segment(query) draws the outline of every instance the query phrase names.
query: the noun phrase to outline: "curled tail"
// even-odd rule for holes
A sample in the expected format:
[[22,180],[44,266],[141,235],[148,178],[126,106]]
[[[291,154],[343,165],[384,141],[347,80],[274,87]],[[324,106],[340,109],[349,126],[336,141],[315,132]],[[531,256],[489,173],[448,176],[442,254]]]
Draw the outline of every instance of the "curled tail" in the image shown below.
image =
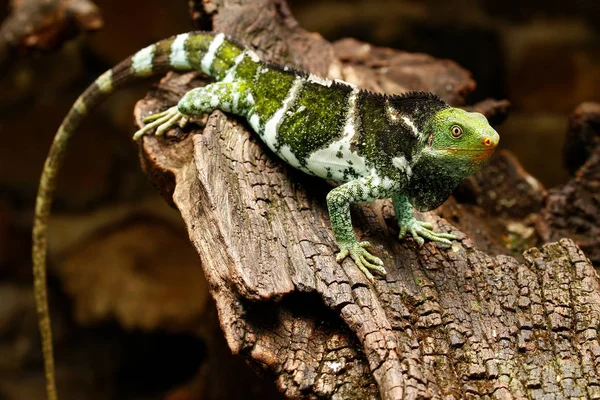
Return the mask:
[[48,307],[46,280],[47,233],[47,225],[56,184],[56,178],[64,157],[69,140],[85,116],[111,93],[133,81],[173,70],[184,71],[199,70],[220,80],[224,78],[228,70],[234,65],[236,57],[244,52],[244,48],[223,35],[204,32],[196,32],[177,35],[146,47],[103,74],[77,99],[57,131],[45,162],[37,195],[33,231],[33,247],[32,251],[34,284],[34,292],[40,330],[47,386],[47,400],[57,400],[57,394],[55,382],[51,326]]

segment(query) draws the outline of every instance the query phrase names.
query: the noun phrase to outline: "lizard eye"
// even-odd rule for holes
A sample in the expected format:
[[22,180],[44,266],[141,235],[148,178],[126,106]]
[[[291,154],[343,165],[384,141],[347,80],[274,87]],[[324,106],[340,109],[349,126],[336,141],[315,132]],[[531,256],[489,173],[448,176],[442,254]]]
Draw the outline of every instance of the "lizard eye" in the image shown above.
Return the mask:
[[456,138],[460,137],[463,133],[462,129],[461,127],[457,125],[453,125],[451,128],[451,133],[452,137]]

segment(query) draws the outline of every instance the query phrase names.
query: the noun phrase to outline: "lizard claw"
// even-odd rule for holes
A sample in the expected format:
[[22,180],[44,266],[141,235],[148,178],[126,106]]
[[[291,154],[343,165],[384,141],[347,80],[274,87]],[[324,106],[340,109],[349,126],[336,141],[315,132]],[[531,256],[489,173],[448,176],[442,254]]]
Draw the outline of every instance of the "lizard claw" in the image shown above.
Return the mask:
[[366,241],[362,242],[353,241],[350,244],[340,245],[340,251],[336,257],[336,261],[339,263],[349,255],[354,261],[358,267],[365,275],[369,281],[373,282],[374,278],[370,271],[374,271],[384,276],[387,272],[383,266],[383,261],[369,252],[365,248],[370,246],[370,243]]
[[176,106],[174,106],[163,112],[148,116],[143,119],[144,123],[150,122],[134,134],[133,139],[137,141],[147,132],[156,128],[155,135],[160,136],[164,134],[167,130],[171,128],[177,123],[182,129],[189,121],[189,117],[181,113]]
[[414,218],[412,218],[408,223],[404,224],[400,227],[399,239],[403,239],[406,235],[406,233],[410,233],[419,245],[423,245],[426,239],[427,239],[449,245],[451,245],[450,239],[457,239],[455,235],[447,233],[437,233],[433,231],[433,226],[431,223],[420,221]]

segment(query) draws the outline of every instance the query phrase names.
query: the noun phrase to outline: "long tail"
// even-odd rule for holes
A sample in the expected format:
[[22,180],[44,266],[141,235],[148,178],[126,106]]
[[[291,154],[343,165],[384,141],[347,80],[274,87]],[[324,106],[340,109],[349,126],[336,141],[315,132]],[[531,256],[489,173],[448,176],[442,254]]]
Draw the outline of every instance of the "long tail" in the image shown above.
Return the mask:
[[47,227],[58,171],[62,163],[69,140],[85,116],[111,93],[133,81],[173,70],[185,71],[200,70],[219,79],[223,78],[228,69],[234,65],[234,59],[245,49],[224,35],[204,32],[196,32],[178,35],[153,44],[137,52],[100,76],[76,101],[63,121],[55,136],[44,166],[37,195],[33,231],[33,247],[32,251],[35,301],[37,310],[43,351],[48,400],[57,400],[57,393],[55,381],[51,325],[48,303],[46,281]]

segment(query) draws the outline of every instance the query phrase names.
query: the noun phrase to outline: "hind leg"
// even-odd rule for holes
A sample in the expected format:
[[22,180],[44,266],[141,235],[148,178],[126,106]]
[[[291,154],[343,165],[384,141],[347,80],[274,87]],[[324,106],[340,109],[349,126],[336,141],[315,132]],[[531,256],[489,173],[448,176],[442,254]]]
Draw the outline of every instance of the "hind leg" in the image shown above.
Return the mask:
[[216,82],[205,86],[191,90],[182,97],[177,106],[172,107],[165,111],[157,114],[146,117],[143,122],[150,122],[135,133],[132,139],[139,140],[146,132],[156,129],[155,135],[159,136],[177,124],[182,128],[188,123],[191,116],[197,116],[207,114],[216,109],[223,111],[241,115],[245,115],[251,106],[250,102],[253,101],[248,85],[244,82]]

